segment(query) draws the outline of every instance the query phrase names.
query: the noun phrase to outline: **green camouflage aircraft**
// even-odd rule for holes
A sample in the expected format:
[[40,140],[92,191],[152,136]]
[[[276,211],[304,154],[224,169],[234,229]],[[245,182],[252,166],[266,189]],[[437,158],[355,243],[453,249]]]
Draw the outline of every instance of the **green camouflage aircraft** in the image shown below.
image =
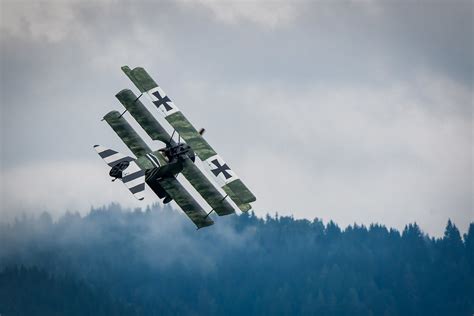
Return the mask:
[[[137,96],[127,88],[119,92],[116,97],[126,109],[122,114],[116,111],[111,111],[105,115],[104,119],[133,153],[135,157],[127,156],[111,149],[98,145],[93,146],[98,154],[111,168],[109,175],[115,179],[120,179],[135,197],[140,200],[144,199],[145,183],[151,188],[164,203],[174,200],[198,228],[209,226],[215,222],[208,216],[214,211],[220,216],[231,214],[235,212],[234,208],[226,198],[230,198],[240,210],[245,212],[251,209],[250,203],[257,199],[231,168],[202,137],[204,129],[197,131],[165,93],[142,67],[131,69],[125,65],[122,70],[140,91],[141,95]],[[159,140],[165,144],[164,148],[153,151],[129,124],[122,115],[127,111],[153,140]],[[156,108],[164,117],[174,130],[171,136],[139,99],[143,95],[147,95]],[[207,213],[182,185],[176,177],[180,172],[210,206],[211,210]],[[196,155],[202,162],[203,168],[223,191],[225,197],[196,165]],[[178,141],[173,140],[176,133]]]

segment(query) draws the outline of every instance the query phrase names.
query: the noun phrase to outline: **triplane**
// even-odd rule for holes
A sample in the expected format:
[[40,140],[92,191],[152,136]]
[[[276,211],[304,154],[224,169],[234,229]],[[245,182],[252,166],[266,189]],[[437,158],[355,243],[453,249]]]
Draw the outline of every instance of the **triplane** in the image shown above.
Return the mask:
[[[142,67],[138,67],[131,70],[127,65],[121,69],[142,93],[137,97],[131,90],[125,89],[119,92],[116,97],[126,109],[123,113],[112,111],[105,115],[104,119],[133,153],[136,158],[122,154],[114,150],[98,145],[93,146],[98,154],[111,168],[109,174],[114,180],[120,179],[135,197],[140,200],[144,200],[145,182],[165,204],[174,200],[198,228],[209,226],[215,222],[208,216],[213,212],[221,216],[235,213],[234,207],[228,202],[229,197],[240,210],[245,212],[251,209],[250,203],[256,201],[256,198],[224,160],[214,150],[203,137],[204,129],[197,131],[171,100]],[[153,152],[144,141],[129,124],[123,116],[127,110],[130,114],[153,140],[159,140],[166,146]],[[171,126],[173,130],[171,136],[139,99],[144,95],[148,96],[154,106]],[[207,213],[182,185],[176,176],[181,173],[209,205],[211,210]],[[208,178],[196,165],[196,156],[201,161],[203,168],[223,191],[223,195]]]

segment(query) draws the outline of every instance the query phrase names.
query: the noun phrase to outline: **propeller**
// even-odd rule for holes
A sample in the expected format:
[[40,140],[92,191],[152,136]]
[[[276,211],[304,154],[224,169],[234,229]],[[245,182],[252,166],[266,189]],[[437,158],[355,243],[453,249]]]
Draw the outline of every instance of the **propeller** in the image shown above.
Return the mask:
[[[166,144],[166,146],[158,150],[158,151],[162,152],[166,152],[167,151],[172,147],[176,145],[177,145],[181,144],[180,139],[181,138],[178,138],[178,142],[177,144],[173,141],[173,137],[175,132],[174,130],[171,136],[169,141],[164,143]],[[205,128],[201,128],[198,132],[201,137],[206,131],[206,129]]]
[[[175,133],[175,129],[170,137],[169,141],[165,142],[166,146],[157,150],[165,155],[168,159],[170,161],[174,159],[173,157],[178,156],[185,154],[194,162],[195,160],[195,154],[191,147],[185,143],[181,143],[181,139],[178,133],[178,142],[176,143],[173,138]],[[201,128],[198,132],[201,136],[206,132],[205,128]]]

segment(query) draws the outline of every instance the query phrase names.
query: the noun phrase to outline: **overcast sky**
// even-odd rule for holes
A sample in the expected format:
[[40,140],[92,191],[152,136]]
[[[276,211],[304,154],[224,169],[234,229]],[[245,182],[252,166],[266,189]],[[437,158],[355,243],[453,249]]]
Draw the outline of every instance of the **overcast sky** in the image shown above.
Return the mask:
[[[449,217],[464,231],[474,218],[473,201],[473,1],[380,1],[268,2],[260,1],[238,2],[186,1],[169,2],[67,1],[0,1],[1,9],[1,203],[0,218],[9,219],[24,212],[50,211],[57,215],[69,210],[86,213],[90,208],[116,201],[133,208],[157,201],[150,193],[143,202],[136,201],[120,183],[111,183],[107,168],[92,149],[93,144],[108,146],[128,154],[128,150],[100,118],[110,110],[123,110],[113,96],[121,89],[134,87],[120,71],[121,65],[144,66],[195,126],[207,128],[205,137],[258,197],[253,209],[259,215],[276,212],[300,218],[334,220],[341,225],[377,222],[400,228],[415,220],[427,233],[441,235]],[[146,139],[154,149],[162,146]]]

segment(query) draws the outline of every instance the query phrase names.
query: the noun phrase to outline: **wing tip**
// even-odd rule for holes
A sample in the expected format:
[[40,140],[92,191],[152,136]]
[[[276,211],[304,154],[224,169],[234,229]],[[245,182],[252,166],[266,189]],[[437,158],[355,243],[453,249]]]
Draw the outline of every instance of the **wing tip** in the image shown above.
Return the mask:
[[134,68],[133,67],[132,72],[142,71],[145,71],[146,73],[146,71],[143,67],[139,66],[138,66]]

